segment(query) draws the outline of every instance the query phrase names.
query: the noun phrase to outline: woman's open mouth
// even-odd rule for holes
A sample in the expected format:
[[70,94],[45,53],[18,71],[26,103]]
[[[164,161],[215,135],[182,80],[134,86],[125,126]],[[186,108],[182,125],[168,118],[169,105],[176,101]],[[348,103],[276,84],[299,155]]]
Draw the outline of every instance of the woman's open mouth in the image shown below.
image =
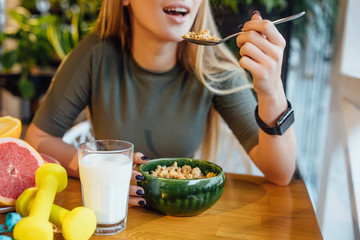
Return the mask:
[[168,8],[164,8],[163,10],[166,14],[176,16],[184,16],[188,14],[189,12],[189,10],[185,8],[179,7],[170,7]]

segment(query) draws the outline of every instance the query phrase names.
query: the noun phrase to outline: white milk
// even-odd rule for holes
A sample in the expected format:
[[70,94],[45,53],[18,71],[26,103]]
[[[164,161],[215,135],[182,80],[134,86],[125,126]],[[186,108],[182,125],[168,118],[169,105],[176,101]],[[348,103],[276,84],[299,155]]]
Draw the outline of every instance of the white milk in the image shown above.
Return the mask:
[[126,155],[116,154],[90,154],[83,157],[79,164],[83,195],[83,199],[84,205],[94,211],[97,219],[97,224],[114,224],[118,223],[126,217],[127,209],[130,181],[132,170],[132,162]]

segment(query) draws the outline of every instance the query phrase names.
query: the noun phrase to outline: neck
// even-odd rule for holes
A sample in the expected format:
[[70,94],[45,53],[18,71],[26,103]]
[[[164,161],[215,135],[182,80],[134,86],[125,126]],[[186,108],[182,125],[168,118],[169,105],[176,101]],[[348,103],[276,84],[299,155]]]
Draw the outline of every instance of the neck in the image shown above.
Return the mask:
[[143,68],[152,71],[164,72],[169,70],[175,66],[176,62],[177,42],[162,41],[153,37],[149,37],[149,35],[134,32],[133,35],[132,50],[132,54],[136,62]]

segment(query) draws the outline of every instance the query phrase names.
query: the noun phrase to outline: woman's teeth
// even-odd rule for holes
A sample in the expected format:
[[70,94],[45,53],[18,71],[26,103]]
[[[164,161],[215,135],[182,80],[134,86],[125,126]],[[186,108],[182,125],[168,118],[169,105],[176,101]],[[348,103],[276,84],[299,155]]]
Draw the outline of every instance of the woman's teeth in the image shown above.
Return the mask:
[[166,14],[175,15],[180,15],[184,16],[189,12],[184,8],[166,8],[168,9],[163,9],[163,10]]

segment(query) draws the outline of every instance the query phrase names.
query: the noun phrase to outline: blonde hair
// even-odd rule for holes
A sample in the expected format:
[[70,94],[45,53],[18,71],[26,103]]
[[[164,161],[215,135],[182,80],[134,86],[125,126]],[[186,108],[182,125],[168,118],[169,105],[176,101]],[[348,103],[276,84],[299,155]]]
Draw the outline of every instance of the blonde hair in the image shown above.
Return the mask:
[[[188,43],[184,41],[178,44],[177,59],[189,72],[194,72],[199,80],[210,90],[216,94],[229,94],[253,87],[249,82],[245,85],[237,86],[235,82],[228,84],[232,88],[226,89],[218,88],[221,82],[234,80],[233,75],[240,72],[246,77],[245,71],[239,65],[238,61],[235,57],[224,44],[208,47]],[[131,50],[131,33],[129,9],[123,5],[123,0],[103,0],[96,27],[102,39],[111,38],[119,39],[123,49]],[[201,158],[208,160],[214,160],[217,154],[217,150],[219,130],[219,126],[221,118],[217,111],[212,107],[208,117],[205,136],[201,148]],[[220,36],[213,17],[208,0],[203,0],[191,30],[197,32],[203,29],[209,29],[211,33]],[[223,73],[227,73],[224,77]]]

